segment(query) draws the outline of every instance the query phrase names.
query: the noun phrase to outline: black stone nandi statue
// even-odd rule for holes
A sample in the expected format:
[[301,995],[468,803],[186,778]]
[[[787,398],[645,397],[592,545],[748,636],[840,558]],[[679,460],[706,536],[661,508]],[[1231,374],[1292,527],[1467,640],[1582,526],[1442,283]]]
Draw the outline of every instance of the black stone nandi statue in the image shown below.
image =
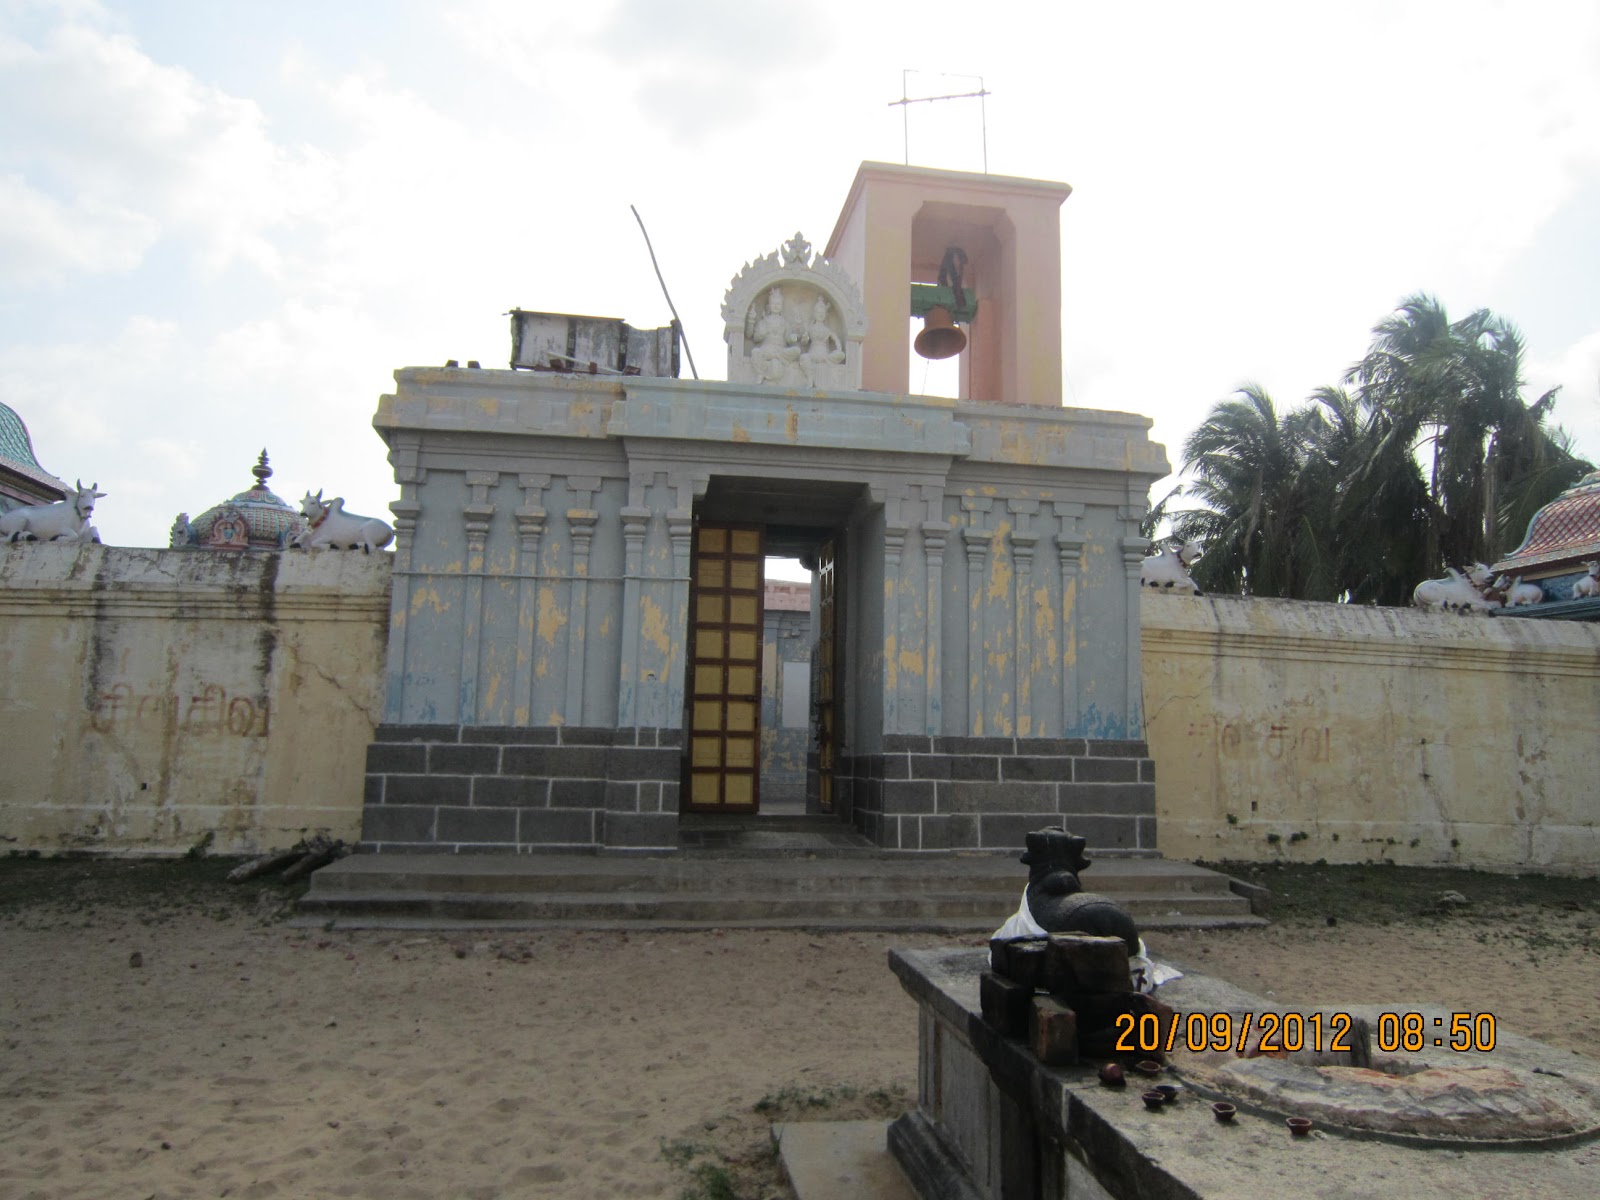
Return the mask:
[[1133,918],[1124,908],[1106,896],[1083,891],[1079,875],[1091,864],[1084,852],[1088,840],[1061,827],[1050,827],[1026,834],[1026,850],[1020,861],[1029,867],[1029,880],[1019,909],[994,936],[1000,940],[1043,937],[1048,934],[1072,932],[1123,939],[1131,954],[1139,954],[1139,933]]

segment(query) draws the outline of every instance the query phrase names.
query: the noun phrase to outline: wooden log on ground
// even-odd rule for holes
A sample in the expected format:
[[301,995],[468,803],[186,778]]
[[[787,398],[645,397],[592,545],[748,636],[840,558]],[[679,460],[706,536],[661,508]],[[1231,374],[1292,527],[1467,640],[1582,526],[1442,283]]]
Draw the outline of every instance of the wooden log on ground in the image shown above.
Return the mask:
[[343,841],[328,842],[324,839],[316,839],[322,844],[311,849],[298,861],[285,870],[280,878],[285,882],[300,878],[341,856],[345,848]]
[[230,871],[226,878],[228,882],[238,883],[278,870],[303,857],[307,851],[306,843],[302,841],[289,849],[276,851],[242,864]]

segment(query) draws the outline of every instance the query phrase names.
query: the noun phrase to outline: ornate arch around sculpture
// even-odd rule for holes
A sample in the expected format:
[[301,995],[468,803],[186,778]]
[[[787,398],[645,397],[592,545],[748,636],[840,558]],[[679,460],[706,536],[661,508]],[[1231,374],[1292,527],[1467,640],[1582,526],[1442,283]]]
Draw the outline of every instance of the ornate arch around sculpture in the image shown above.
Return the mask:
[[[866,332],[866,315],[858,286],[838,265],[813,253],[810,243],[798,232],[778,250],[748,263],[732,280],[721,305],[728,351],[728,381],[824,390],[859,390],[861,386],[861,345]],[[771,308],[774,288],[782,299],[780,313]],[[817,299],[826,301],[826,312],[817,312]],[[773,317],[782,316],[781,326]]]

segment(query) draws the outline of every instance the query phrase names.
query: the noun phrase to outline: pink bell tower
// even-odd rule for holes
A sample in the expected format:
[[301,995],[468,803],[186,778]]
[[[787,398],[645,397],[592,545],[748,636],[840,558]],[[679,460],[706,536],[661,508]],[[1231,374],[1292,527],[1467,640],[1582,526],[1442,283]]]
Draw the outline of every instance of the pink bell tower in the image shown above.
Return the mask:
[[864,161],[859,168],[824,254],[861,283],[868,325],[862,356],[862,389],[902,394],[909,390],[907,334],[912,284],[934,284],[947,251],[956,246],[966,255],[962,286],[977,299],[977,313],[966,330],[968,341],[960,360],[960,399],[1058,408],[1062,402],[1060,206],[1071,192],[1069,184]]

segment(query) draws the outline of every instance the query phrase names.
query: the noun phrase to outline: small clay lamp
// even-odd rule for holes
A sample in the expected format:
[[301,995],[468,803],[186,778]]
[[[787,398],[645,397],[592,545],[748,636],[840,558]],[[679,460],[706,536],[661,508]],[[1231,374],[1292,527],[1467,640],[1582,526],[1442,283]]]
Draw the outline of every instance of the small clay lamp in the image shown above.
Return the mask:
[[1220,1101],[1212,1104],[1211,1108],[1217,1121],[1221,1123],[1229,1123],[1233,1121],[1237,1111],[1236,1106],[1228,1102]]
[[1160,1110],[1167,1104],[1167,1098],[1163,1092],[1155,1090],[1149,1090],[1142,1093],[1141,1097],[1147,1109],[1154,1111]]
[[1165,1102],[1170,1103],[1174,1101],[1180,1090],[1176,1085],[1168,1084],[1159,1084],[1154,1086],[1151,1090],[1158,1092],[1164,1097]]
[[1110,1087],[1120,1087],[1126,1084],[1126,1074],[1121,1064],[1112,1061],[1101,1066],[1098,1073],[1098,1077],[1102,1085]]
[[1152,1077],[1157,1076],[1161,1073],[1162,1068],[1160,1063],[1154,1060],[1141,1060],[1135,1063],[1134,1069],[1141,1074]]
[[1311,1130],[1314,1124],[1310,1118],[1291,1116],[1286,1119],[1286,1124],[1294,1137],[1305,1137]]

